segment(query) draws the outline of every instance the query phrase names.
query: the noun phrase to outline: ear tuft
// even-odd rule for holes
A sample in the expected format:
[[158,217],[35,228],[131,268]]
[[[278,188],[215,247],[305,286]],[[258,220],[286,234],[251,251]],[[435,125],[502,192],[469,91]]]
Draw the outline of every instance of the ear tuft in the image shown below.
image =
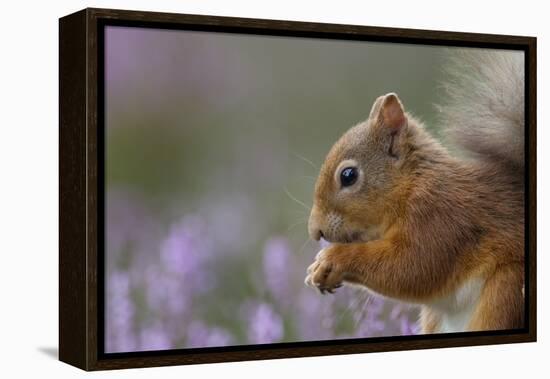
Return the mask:
[[385,127],[389,128],[392,133],[398,132],[406,123],[406,118],[403,106],[397,95],[394,93],[389,93],[383,97],[380,106],[379,115],[378,113],[379,120]]

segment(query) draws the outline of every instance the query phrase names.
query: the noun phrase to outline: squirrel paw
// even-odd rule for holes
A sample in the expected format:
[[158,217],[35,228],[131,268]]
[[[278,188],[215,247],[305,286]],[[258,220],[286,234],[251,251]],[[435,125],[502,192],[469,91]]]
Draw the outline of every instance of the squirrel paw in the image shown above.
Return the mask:
[[334,293],[334,290],[342,286],[343,284],[343,272],[339,268],[334,259],[331,259],[331,255],[326,253],[328,248],[325,248],[318,253],[313,264],[308,267],[307,271],[307,275],[305,279],[305,284],[310,287],[318,289],[322,294],[329,293]]

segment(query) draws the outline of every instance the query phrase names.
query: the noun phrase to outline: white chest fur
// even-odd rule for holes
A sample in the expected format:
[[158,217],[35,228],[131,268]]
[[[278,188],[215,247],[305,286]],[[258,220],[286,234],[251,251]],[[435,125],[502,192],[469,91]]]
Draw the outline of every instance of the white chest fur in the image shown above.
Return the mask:
[[441,321],[437,332],[441,333],[460,332],[466,330],[479,301],[479,297],[485,281],[480,278],[473,278],[466,282],[453,293],[446,297],[434,301],[426,305],[437,311],[441,316]]

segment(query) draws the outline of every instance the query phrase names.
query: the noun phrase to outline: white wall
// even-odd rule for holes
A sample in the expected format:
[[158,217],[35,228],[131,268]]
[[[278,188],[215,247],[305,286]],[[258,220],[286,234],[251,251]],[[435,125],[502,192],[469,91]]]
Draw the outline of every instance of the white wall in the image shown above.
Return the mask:
[[2,301],[0,308],[0,372],[3,377],[20,377],[33,374],[62,378],[83,375],[80,371],[57,361],[51,356],[57,347],[57,221],[58,146],[57,119],[58,17],[88,6],[307,21],[538,36],[538,83],[539,199],[538,279],[539,297],[539,343],[527,344],[284,360],[123,371],[98,374],[104,377],[194,377],[260,376],[266,378],[300,375],[304,377],[355,376],[376,378],[384,374],[416,377],[421,374],[428,378],[460,378],[485,375],[502,378],[517,378],[528,373],[549,372],[548,355],[542,352],[549,347],[548,295],[549,280],[543,269],[548,266],[549,235],[545,232],[548,226],[549,199],[545,194],[550,178],[546,165],[550,163],[550,150],[543,145],[550,135],[549,129],[544,127],[548,119],[548,74],[550,64],[548,15],[542,1],[494,2],[494,6],[481,1],[367,1],[353,2],[341,0],[333,2],[279,1],[260,2],[235,0],[151,1],[73,1],[37,2],[13,1],[3,3],[0,39],[1,67],[0,156],[1,190],[0,203],[0,297]]

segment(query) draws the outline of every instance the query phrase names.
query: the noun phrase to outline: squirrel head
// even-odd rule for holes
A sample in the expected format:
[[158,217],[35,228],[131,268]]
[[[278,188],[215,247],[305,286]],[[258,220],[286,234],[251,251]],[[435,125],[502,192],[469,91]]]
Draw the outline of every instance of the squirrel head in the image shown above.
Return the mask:
[[321,168],[315,187],[314,200],[308,226],[310,237],[316,240],[323,238],[328,241],[344,243],[366,241],[376,239],[383,221],[382,216],[386,213],[397,178],[408,151],[409,117],[405,112],[401,102],[396,94],[390,93],[378,98],[375,102],[367,120],[351,128],[334,144]]

